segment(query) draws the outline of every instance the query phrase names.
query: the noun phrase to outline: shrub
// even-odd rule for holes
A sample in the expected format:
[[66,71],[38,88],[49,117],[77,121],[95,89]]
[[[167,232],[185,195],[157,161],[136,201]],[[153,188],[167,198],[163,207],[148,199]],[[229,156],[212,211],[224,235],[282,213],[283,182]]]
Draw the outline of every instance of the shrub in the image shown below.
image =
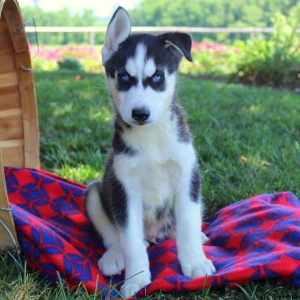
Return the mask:
[[260,35],[250,39],[241,45],[241,54],[237,59],[237,70],[233,74],[230,80],[237,80],[244,83],[259,85],[269,85],[275,87],[284,87],[296,88],[300,83],[300,40],[296,31],[297,23],[292,19],[289,20],[285,17],[281,15],[277,15],[273,22],[274,31],[267,37]]
[[101,63],[101,58],[100,51],[99,47],[93,47],[84,45],[78,46],[79,45],[57,46],[49,46],[41,45],[38,47],[34,45],[30,44],[30,49],[32,56],[32,62],[33,66],[36,71],[53,71],[58,69],[81,70],[88,72],[104,72],[103,67]]
[[224,43],[203,42],[199,43],[197,42],[193,42],[192,49],[193,62],[191,63],[183,59],[180,69],[181,73],[196,76],[205,76],[212,77],[226,76],[232,73],[235,69],[235,65],[236,57],[240,52],[237,48],[223,44]]
[[59,69],[67,70],[78,71],[82,71],[82,67],[79,61],[73,59],[67,58],[66,58],[63,60],[58,62]]

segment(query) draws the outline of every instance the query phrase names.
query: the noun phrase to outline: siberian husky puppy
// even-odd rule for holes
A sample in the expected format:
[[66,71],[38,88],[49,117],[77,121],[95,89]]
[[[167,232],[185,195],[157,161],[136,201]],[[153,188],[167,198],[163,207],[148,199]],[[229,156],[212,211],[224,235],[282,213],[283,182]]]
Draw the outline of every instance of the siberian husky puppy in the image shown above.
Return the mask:
[[110,92],[115,110],[114,133],[112,141],[112,151],[107,163],[103,179],[89,184],[86,194],[86,207],[87,213],[96,230],[102,237],[106,250],[98,263],[100,270],[107,276],[118,274],[125,268],[125,281],[120,290],[125,297],[130,297],[151,282],[147,249],[148,242],[158,242],[168,238],[176,238],[179,261],[184,275],[191,278],[209,275],[215,272],[214,266],[204,253],[202,244],[207,238],[200,232],[202,220],[202,203],[200,191],[201,184],[196,154],[188,128],[181,110],[176,103],[175,94],[177,72],[182,56],[191,61],[191,37],[184,33],[174,32],[157,35],[145,34],[130,34],[131,28],[130,19],[125,9],[119,7],[114,14],[108,26],[102,56]]

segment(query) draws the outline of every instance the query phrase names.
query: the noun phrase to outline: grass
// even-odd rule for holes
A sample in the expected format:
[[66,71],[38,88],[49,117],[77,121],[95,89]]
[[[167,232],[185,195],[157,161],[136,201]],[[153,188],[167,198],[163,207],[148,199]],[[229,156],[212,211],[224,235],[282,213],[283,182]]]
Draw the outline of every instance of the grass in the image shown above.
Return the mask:
[[[208,81],[202,81],[181,77],[178,83],[178,98],[185,109],[194,138],[204,179],[203,193],[206,205],[206,216],[209,217],[220,208],[235,201],[257,194],[289,190],[300,196],[300,128],[300,97],[287,92],[263,88],[251,88],[239,85],[229,85]],[[111,125],[112,117],[110,102],[104,78],[102,74],[51,73],[36,73],[36,79],[41,137],[41,154],[42,168],[57,173],[63,177],[85,183],[103,174],[104,164],[110,148]],[[35,274],[26,270],[22,273],[8,255],[2,255],[0,259],[1,276],[0,283],[0,299],[95,299],[96,295],[88,295],[83,287],[71,292],[61,283],[56,287],[52,287]],[[205,290],[187,295],[178,295],[178,299],[300,299],[300,290],[280,287],[269,282],[222,290]],[[157,293],[147,299],[174,299],[173,295]]]
[[[204,179],[204,197],[207,203],[207,214],[210,215],[220,208],[236,200],[263,193],[289,190],[299,195],[300,174],[296,171],[300,166],[300,115],[299,97],[288,92],[281,92],[265,88],[251,88],[240,85],[228,85],[220,83],[179,78],[178,97],[185,110],[194,138]],[[42,168],[58,173],[64,177],[85,183],[94,178],[102,175],[105,161],[110,148],[112,112],[105,81],[102,75],[85,75],[50,73],[37,73],[37,91],[39,102],[39,109],[41,136]]]

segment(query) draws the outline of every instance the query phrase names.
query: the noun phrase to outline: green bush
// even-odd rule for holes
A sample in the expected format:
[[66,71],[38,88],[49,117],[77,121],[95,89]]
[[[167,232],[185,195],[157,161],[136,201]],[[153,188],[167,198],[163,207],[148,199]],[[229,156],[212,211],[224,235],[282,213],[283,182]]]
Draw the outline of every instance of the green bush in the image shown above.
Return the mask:
[[66,58],[63,60],[58,62],[58,65],[59,69],[64,70],[81,71],[82,71],[82,67],[79,61],[73,59],[67,58]]
[[237,80],[244,83],[259,85],[269,85],[275,87],[285,87],[296,88],[300,83],[300,41],[298,33],[296,31],[297,26],[296,19],[288,19],[281,15],[277,15],[273,21],[273,25],[274,31],[268,37],[260,35],[252,38],[240,45],[241,55],[237,57],[237,70],[233,74],[231,80]]
[[188,61],[184,60],[182,61],[180,71],[183,74],[212,78],[226,77],[236,70],[236,64],[235,66],[236,58],[240,52],[238,48],[222,43],[215,43],[211,41],[204,41],[200,43],[195,41],[194,43],[193,41],[192,54],[193,59],[192,63]]

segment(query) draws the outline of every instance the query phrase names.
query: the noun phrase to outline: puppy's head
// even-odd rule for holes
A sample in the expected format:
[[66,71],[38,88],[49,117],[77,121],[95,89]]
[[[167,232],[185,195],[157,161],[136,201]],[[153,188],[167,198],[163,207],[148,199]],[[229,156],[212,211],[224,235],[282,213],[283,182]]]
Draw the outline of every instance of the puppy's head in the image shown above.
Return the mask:
[[167,33],[155,36],[150,34],[136,34],[130,35],[131,26],[129,17],[125,9],[119,7],[114,14],[108,26],[104,46],[102,50],[102,58],[106,71],[110,90],[114,103],[115,107],[122,118],[128,124],[137,126],[154,123],[160,119],[166,112],[169,108],[174,96],[176,81],[176,76],[180,61],[183,56],[191,61],[191,38],[188,34],[176,32],[172,33]]

